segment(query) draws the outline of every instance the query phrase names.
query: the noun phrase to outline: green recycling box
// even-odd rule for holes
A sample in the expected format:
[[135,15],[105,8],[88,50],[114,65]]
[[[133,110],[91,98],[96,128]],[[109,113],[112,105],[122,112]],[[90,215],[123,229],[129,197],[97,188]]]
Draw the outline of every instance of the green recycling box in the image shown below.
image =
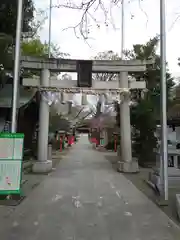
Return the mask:
[[22,168],[23,150],[24,134],[18,133],[0,133],[0,193],[1,195],[20,194],[21,192],[21,186]]

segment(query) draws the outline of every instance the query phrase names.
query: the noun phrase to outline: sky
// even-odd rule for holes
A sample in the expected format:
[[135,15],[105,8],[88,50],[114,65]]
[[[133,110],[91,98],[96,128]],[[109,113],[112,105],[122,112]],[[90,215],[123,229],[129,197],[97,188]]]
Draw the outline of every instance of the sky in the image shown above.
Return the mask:
[[[88,59],[94,57],[99,52],[111,50],[120,54],[121,50],[121,7],[111,7],[111,14],[108,12],[108,27],[104,22],[104,12],[99,9],[95,13],[91,11],[92,15],[96,20],[96,22],[89,18],[87,18],[88,24],[92,26],[89,27],[89,39],[86,43],[81,36],[79,39],[75,36],[73,29],[68,27],[75,26],[79,21],[82,15],[82,11],[63,8],[53,8],[52,13],[52,42],[59,45],[62,52],[66,52],[70,54],[71,58]],[[159,1],[157,0],[130,0],[125,0],[125,49],[132,49],[133,44],[144,43],[157,34],[159,34],[160,28],[160,19],[159,12],[160,14]],[[177,0],[166,0],[166,56],[169,68],[174,77],[180,77],[180,68],[177,64],[177,60],[180,55],[180,36],[179,32],[180,28],[180,2]],[[48,41],[48,18],[43,27],[39,33],[40,36],[43,41]],[[43,10],[48,9],[49,0],[35,0],[36,7]],[[52,0],[53,5],[64,4],[66,0]],[[104,0],[104,3],[107,9],[109,9],[109,0]],[[75,3],[80,3],[82,0],[74,0]],[[97,21],[100,26],[101,27],[97,27]]]

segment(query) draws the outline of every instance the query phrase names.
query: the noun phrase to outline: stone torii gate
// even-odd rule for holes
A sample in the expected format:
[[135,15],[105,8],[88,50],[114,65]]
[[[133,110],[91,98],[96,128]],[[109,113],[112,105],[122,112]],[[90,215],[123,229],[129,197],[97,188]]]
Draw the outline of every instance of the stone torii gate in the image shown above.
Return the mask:
[[[35,87],[46,90],[53,89],[57,91],[57,89],[68,92],[68,90],[75,93],[82,90],[85,92],[90,94],[91,91],[97,91],[103,93],[109,91],[119,93],[122,100],[120,107],[121,141],[121,159],[119,162],[119,170],[123,172],[138,172],[138,163],[132,160],[131,137],[130,112],[129,104],[130,100],[128,89],[144,89],[146,86],[144,81],[130,81],[128,78],[128,72],[141,72],[146,70],[146,64],[152,64],[152,61],[128,60],[95,60],[91,61],[87,60],[58,59],[50,58],[49,59],[29,57],[22,57],[21,62],[21,66],[25,69],[32,70],[38,70],[42,73],[40,79],[23,79],[23,86]],[[49,115],[49,106],[45,100],[41,96],[40,108],[38,144],[38,161],[34,164],[33,169],[34,172],[49,172],[52,168],[52,161],[48,159],[48,155],[47,151],[48,141]],[[104,73],[123,73],[123,79],[110,82],[92,81],[92,73]],[[51,80],[50,76],[50,72],[60,73],[61,72],[78,72],[78,81],[70,80],[66,81],[62,80]]]

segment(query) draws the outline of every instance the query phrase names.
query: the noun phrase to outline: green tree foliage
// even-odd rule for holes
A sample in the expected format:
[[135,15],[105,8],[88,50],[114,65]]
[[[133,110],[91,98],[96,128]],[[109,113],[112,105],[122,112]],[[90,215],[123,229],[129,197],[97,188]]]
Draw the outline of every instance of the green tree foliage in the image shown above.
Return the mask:
[[[0,85],[5,84],[6,80],[6,72],[9,72],[9,70],[12,70],[13,63],[12,58],[15,40],[16,28],[17,10],[18,0],[1,0],[0,3],[0,66],[1,64],[0,73]],[[24,0],[23,15],[23,32],[27,32],[32,31],[31,25],[34,18],[34,8],[33,1],[31,0]]]
[[[17,8],[18,0],[6,0],[6,2],[3,0],[0,3],[0,52],[0,84],[5,84],[7,77],[5,77],[7,72],[12,72],[13,66],[13,55],[15,44],[16,25],[17,13]],[[23,0],[23,22],[21,52],[22,55],[25,55],[37,57],[48,57],[48,45],[45,41],[44,44],[37,35],[37,31],[41,26],[46,18],[45,12],[43,11],[36,12],[32,0]],[[62,53],[57,45],[51,43],[51,57],[64,57],[69,54]],[[27,33],[28,38],[24,36],[24,33]],[[30,75],[37,73],[35,72],[31,72]],[[36,15],[36,19],[34,19],[34,15]]]
[[[24,40],[22,43],[22,54],[24,55],[38,57],[48,57],[48,53],[49,47],[48,43],[46,42],[43,43],[40,39],[40,38],[37,37],[29,40]],[[59,46],[52,43],[50,48],[51,52],[51,57],[55,57],[56,58],[68,56],[68,54],[66,54],[60,51],[60,47]]]
[[[142,99],[141,95],[140,95],[138,90],[132,93],[137,104],[131,108],[131,123],[135,130],[135,134],[134,136],[135,140],[134,149],[136,156],[138,156],[139,162],[142,165],[149,162],[155,161],[155,157],[153,153],[153,150],[156,146],[157,139],[156,139],[154,134],[156,127],[157,122],[160,118],[160,60],[160,56],[156,52],[158,45],[159,41],[159,37],[157,36],[148,41],[146,44],[140,45],[134,45],[133,50],[125,52],[127,59],[136,59],[145,60],[154,59],[155,63],[152,65],[147,65],[147,71],[137,74],[135,73],[131,74],[138,80],[143,79],[146,81],[147,91]],[[172,78],[167,68],[166,80],[167,78],[167,102],[170,103],[170,95],[171,89],[174,83]]]
[[[48,58],[49,47],[47,42],[42,42],[39,37],[36,37],[32,39],[27,40],[29,39],[23,41],[21,46],[22,50],[22,55],[26,56],[39,57]],[[69,56],[69,54],[61,52],[59,46],[52,43],[50,49],[51,53],[51,57],[58,58],[62,57],[61,58]],[[37,71],[28,71],[24,72],[24,76],[29,77],[33,75],[39,75],[39,72]]]
[[154,113],[154,105],[151,99],[142,99],[136,106],[132,106],[131,109],[131,123],[134,130],[133,133],[133,152],[134,156],[138,158],[139,164],[142,166],[147,166],[145,165],[155,161],[155,154],[153,150],[154,149],[155,149],[157,144],[157,140],[154,134],[156,130],[156,125],[157,121],[156,116]]
[[[16,32],[16,24],[17,14],[18,0],[1,0],[0,3],[0,33],[3,33],[12,36],[14,39]],[[34,15],[34,8],[33,1],[31,0],[24,0],[23,7],[23,32],[30,32],[31,30],[31,22],[33,21]]]
[[[109,51],[101,52],[100,51],[94,59],[97,60],[118,60],[120,59],[117,53],[114,52],[110,50]],[[93,78],[98,81],[111,81],[116,80],[117,76],[117,74],[107,73],[95,73],[97,74],[93,74]]]
[[[160,57],[156,52],[158,45],[159,41],[159,37],[157,36],[148,41],[146,44],[142,45],[134,45],[132,51],[126,51],[125,53],[128,59],[136,59],[145,60],[154,59],[154,62],[155,61],[153,65],[147,65],[147,68],[145,72],[140,73],[136,74],[136,73],[132,74],[137,80],[144,79],[146,83],[147,90],[148,90],[146,94],[146,99],[149,98],[152,100],[157,115],[158,115],[160,108],[159,110],[160,102],[160,67],[161,69],[160,62]],[[171,89],[174,85],[173,79],[170,74],[168,68],[166,69],[167,89],[167,96],[168,104],[171,98]]]
[[[148,65],[146,71],[138,73],[137,72],[131,73],[131,76],[135,78],[137,82],[138,81],[143,80],[146,82],[147,91],[144,93],[144,97],[142,97],[142,90],[132,90],[131,93],[132,100],[137,104],[131,106],[131,124],[134,130],[133,133],[134,133],[133,138],[135,142],[133,146],[134,154],[138,157],[140,165],[144,165],[148,162],[152,162],[155,158],[153,150],[156,146],[157,140],[154,135],[156,128],[157,120],[161,119],[160,118],[160,57],[157,53],[159,38],[160,37],[156,36],[144,44],[138,44],[134,45],[132,50],[127,50],[124,52],[126,59],[149,60],[155,60],[154,64]],[[167,75],[166,73],[167,83],[167,101],[169,105],[171,101],[171,88],[175,85],[171,76],[167,68]],[[113,53],[112,51],[108,51],[103,54],[101,52],[99,59],[115,59],[119,59],[118,55]],[[115,109],[117,113],[116,120],[118,126],[120,126],[120,106],[116,101],[115,105]],[[110,53],[111,58],[108,58],[108,53]],[[106,81],[107,77],[103,80]]]

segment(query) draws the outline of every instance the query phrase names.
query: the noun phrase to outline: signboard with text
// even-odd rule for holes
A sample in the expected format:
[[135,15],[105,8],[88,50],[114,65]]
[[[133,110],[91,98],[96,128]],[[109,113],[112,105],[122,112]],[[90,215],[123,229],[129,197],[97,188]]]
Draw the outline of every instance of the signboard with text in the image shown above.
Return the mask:
[[24,134],[18,133],[0,133],[0,194],[6,195],[13,194],[20,194],[21,182],[22,168],[23,148]]

